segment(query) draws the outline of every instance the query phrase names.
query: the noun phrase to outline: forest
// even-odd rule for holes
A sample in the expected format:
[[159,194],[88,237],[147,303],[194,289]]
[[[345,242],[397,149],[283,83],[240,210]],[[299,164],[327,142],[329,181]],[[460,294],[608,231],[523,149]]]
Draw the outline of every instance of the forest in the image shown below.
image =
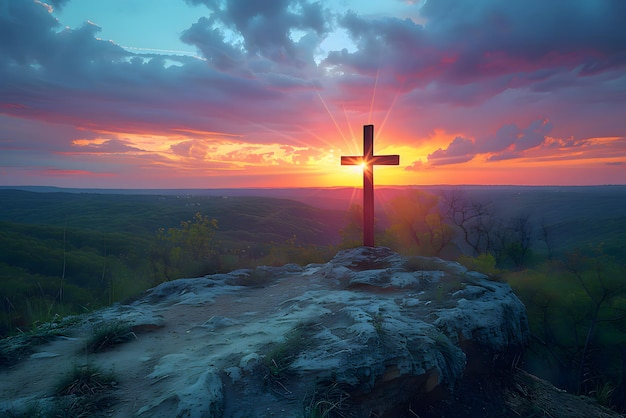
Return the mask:
[[[325,263],[339,250],[361,245],[361,207],[356,203],[346,210],[320,208],[291,199],[257,196],[223,196],[159,194],[40,193],[16,190],[0,190],[0,336],[31,331],[42,323],[137,297],[141,292],[164,281],[262,265]],[[377,208],[377,245],[386,246],[404,255],[434,256],[457,261],[469,268],[488,274],[492,279],[508,282],[527,308],[533,340],[520,366],[566,390],[595,397],[600,402],[622,411],[626,409],[626,188],[620,186],[589,188],[432,188],[395,190]]]

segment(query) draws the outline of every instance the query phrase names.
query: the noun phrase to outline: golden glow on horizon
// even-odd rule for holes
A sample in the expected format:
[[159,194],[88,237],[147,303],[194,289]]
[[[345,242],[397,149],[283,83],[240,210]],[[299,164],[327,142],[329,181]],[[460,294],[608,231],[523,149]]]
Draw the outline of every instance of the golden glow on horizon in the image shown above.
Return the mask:
[[375,125],[375,155],[399,154],[401,166],[375,166],[375,185],[476,184],[541,184],[547,180],[546,169],[552,168],[565,178],[568,171],[612,165],[617,173],[626,165],[625,159],[614,153],[615,148],[624,147],[624,137],[601,137],[578,140],[547,137],[544,144],[515,153],[513,145],[509,150],[513,158],[498,160],[494,159],[503,155],[487,153],[468,155],[469,161],[453,164],[433,164],[427,157],[439,150],[447,150],[456,137],[466,137],[463,133],[435,130],[427,137],[412,137],[410,132],[396,130],[391,119],[397,96],[390,102],[387,110],[375,110],[376,84],[374,90],[366,113],[338,105],[340,115],[334,114],[321,94],[316,92],[328,119],[314,128],[298,124],[290,131],[279,131],[271,125],[254,124],[255,132],[247,134],[207,131],[181,127],[172,129],[169,134],[153,135],[137,133],[98,131],[100,137],[75,139],[67,155],[91,156],[93,162],[105,164],[109,161],[118,166],[138,166],[142,170],[155,170],[182,181],[186,178],[215,178],[216,185],[220,176],[230,176],[242,187],[248,184],[258,187],[361,187],[365,163],[347,167],[340,165],[340,155],[362,155],[362,128],[364,120]]

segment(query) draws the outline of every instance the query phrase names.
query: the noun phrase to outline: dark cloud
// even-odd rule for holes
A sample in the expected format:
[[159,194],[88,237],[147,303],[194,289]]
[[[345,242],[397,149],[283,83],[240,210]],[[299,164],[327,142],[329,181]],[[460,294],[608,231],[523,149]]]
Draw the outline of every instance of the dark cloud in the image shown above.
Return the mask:
[[[117,129],[123,132],[152,132],[163,134],[183,127],[190,130],[241,133],[248,129],[258,129],[258,120],[268,124],[285,121],[287,126],[298,122],[306,107],[299,103],[300,95],[304,95],[308,107],[317,108],[320,103],[311,101],[313,90],[320,88],[320,82],[301,71],[285,71],[269,59],[256,55],[247,54],[240,46],[226,39],[224,31],[211,25],[213,17],[203,18],[182,34],[183,40],[197,46],[211,61],[205,62],[191,57],[144,55],[130,53],[114,43],[97,39],[99,27],[88,22],[75,29],[62,28],[42,4],[21,1],[2,4],[9,11],[0,15],[0,113],[23,118],[49,120],[82,128],[105,131]],[[296,44],[289,40],[294,47],[306,46],[307,59],[313,62],[312,51],[319,43],[313,38],[323,22],[316,13],[322,9],[318,3],[297,2],[293,8],[280,12],[278,2],[267,5],[256,11],[270,20],[284,15],[291,19],[289,28],[307,28],[314,33],[303,36]],[[247,15],[234,4],[225,4],[224,12],[233,12],[228,21],[242,20]],[[304,53],[295,53],[294,57],[306,57]]]
[[331,52],[324,64],[351,73],[376,75],[382,67],[388,74],[386,87],[404,91],[428,88],[428,96],[439,101],[466,105],[480,103],[509,89],[558,89],[560,83],[577,83],[580,78],[612,70],[623,70],[626,66],[626,33],[623,29],[623,18],[626,14],[626,3],[621,0],[600,0],[593,2],[582,0],[557,0],[548,4],[540,1],[504,2],[497,0],[466,1],[462,0],[429,0],[420,8],[415,6],[416,15],[424,19],[421,25],[409,19],[363,17],[351,11],[338,21],[352,36],[359,48],[352,52],[345,50]]
[[[205,0],[186,0],[191,4],[204,4],[212,13],[211,18],[203,20],[203,25],[222,33],[220,26],[233,31],[243,39],[241,48],[249,56],[260,56],[277,63],[303,66],[311,63],[304,62],[301,58],[297,43],[291,37],[293,31],[313,32],[321,38],[328,30],[329,12],[323,8],[320,2],[310,2],[306,0],[277,0],[255,1],[227,0],[223,1]],[[190,43],[197,43],[207,59],[214,60],[215,51],[208,49],[207,45],[212,43],[210,39],[193,37],[183,34],[183,41]],[[211,38],[220,37],[213,32]]]
[[81,146],[77,146],[71,151],[76,152],[100,153],[113,154],[120,154],[131,152],[141,152],[145,151],[136,147],[132,146],[130,142],[118,139],[110,139],[100,143],[94,143],[86,145]]
[[347,30],[357,45],[357,51],[351,52],[345,49],[338,51],[331,51],[323,63],[325,66],[336,67],[347,73],[357,73],[372,76],[380,76],[381,70],[388,83],[388,87],[405,91],[417,85],[425,85],[428,81],[426,76],[437,72],[446,53],[442,51],[437,51],[427,47],[427,39],[422,26],[415,23],[409,19],[388,18],[374,19],[367,19],[353,12],[348,12],[338,23]]
[[70,2],[72,0],[42,0],[42,3],[47,3],[54,7],[56,9],[61,9],[65,4]]
[[47,53],[54,44],[54,34],[52,30],[56,29],[59,25],[55,18],[41,5],[34,2],[2,0],[0,4],[0,65],[4,67],[10,64],[24,65],[37,64]]
[[224,71],[240,69],[244,64],[244,57],[241,49],[234,45],[225,41],[223,31],[215,27],[210,19],[204,17],[200,19],[182,34],[180,39],[185,43],[196,46],[201,52],[203,56],[217,68]]
[[435,165],[441,165],[462,163],[469,161],[475,157],[475,146],[473,141],[469,139],[461,137],[456,137],[448,146],[446,150],[440,148],[431,154],[428,155],[428,163]]
[[[435,165],[456,164],[469,161],[479,154],[488,154],[487,161],[498,161],[521,157],[524,151],[544,145],[546,141],[546,137],[552,129],[552,123],[547,120],[534,120],[527,128],[521,129],[514,124],[507,124],[498,129],[495,135],[474,140],[461,137],[457,137],[444,149],[440,148],[428,156],[428,163]],[[550,147],[551,143],[545,146]]]
[[466,73],[492,74],[501,68],[509,71],[511,64],[523,65],[525,70],[530,67],[563,65],[572,68],[582,66],[582,74],[589,73],[592,67],[603,68],[616,65],[622,67],[626,62],[625,50],[626,34],[623,30],[623,18],[626,14],[626,3],[620,0],[583,1],[557,0],[547,3],[539,1],[515,2],[503,2],[495,0],[483,0],[468,2],[461,0],[438,0],[426,2],[420,12],[427,20],[426,28],[440,44],[454,48],[459,54],[457,69]]
[[479,145],[477,151],[481,153],[501,153],[507,150],[516,152],[517,153],[542,145],[546,137],[552,130],[552,123],[547,120],[535,120],[526,129],[521,129],[514,124],[508,124],[503,126],[497,131],[495,136],[485,138],[478,141]]

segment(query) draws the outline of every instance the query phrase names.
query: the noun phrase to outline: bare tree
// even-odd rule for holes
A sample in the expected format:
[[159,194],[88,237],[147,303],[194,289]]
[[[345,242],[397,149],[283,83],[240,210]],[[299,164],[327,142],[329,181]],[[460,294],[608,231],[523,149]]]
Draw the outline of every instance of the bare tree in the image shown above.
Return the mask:
[[512,219],[510,223],[511,241],[508,246],[508,254],[517,268],[521,267],[525,265],[530,250],[532,239],[532,224],[530,221],[530,215],[525,215],[520,217]]
[[444,204],[447,218],[462,231],[464,242],[471,247],[474,256],[489,252],[492,248],[492,240],[491,231],[494,222],[493,215],[494,213],[492,204],[478,201],[472,201],[466,198],[462,192],[457,190],[452,190],[451,192],[443,193]]
[[553,237],[551,233],[550,228],[548,227],[544,218],[542,218],[541,225],[541,231],[540,240],[545,243],[548,251],[547,258],[552,261],[554,255],[553,248]]
[[598,327],[602,323],[620,322],[626,319],[626,310],[620,307],[614,306],[612,302],[617,298],[622,298],[626,293],[626,284],[622,279],[624,271],[610,257],[603,255],[592,258],[582,257],[578,252],[571,255],[564,268],[576,277],[590,303],[588,323],[584,344],[581,352],[577,379],[578,391],[582,391],[584,372],[587,364],[592,342]]

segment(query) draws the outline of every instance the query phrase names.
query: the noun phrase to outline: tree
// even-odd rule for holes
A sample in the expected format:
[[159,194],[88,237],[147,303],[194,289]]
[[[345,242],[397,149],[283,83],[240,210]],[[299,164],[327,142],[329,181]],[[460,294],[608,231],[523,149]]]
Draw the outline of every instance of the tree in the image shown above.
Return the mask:
[[545,220],[546,219],[542,218],[541,225],[541,233],[540,240],[544,242],[547,248],[547,257],[550,261],[554,256],[554,252],[553,248],[554,246],[551,228],[547,225]]
[[218,226],[217,220],[204,216],[198,212],[191,221],[181,221],[181,228],[159,228],[150,252],[156,282],[162,279],[169,280],[181,275],[202,273],[196,270],[214,255],[214,236]]
[[453,232],[451,226],[446,223],[439,210],[439,196],[424,191],[416,190],[393,199],[389,204],[389,216],[391,223],[390,234],[394,237],[399,249],[406,253],[413,254],[436,256],[441,254],[444,249],[450,244],[453,238]]
[[576,278],[582,289],[584,297],[587,301],[585,308],[586,320],[583,326],[586,330],[584,337],[584,343],[580,356],[577,381],[579,393],[583,388],[585,367],[594,362],[590,357],[591,347],[594,343],[598,327],[603,324],[609,326],[613,323],[617,323],[626,319],[626,284],[623,279],[625,271],[624,267],[617,264],[613,258],[600,253],[595,257],[586,257],[577,252],[570,255],[565,265],[565,269]]
[[218,227],[218,223],[216,219],[209,220],[208,216],[204,216],[197,212],[193,220],[181,222],[181,227],[177,234],[181,248],[189,253],[194,261],[198,261],[206,259],[210,257],[214,254],[213,241],[214,235]]
[[494,213],[491,203],[485,203],[477,201],[472,201],[466,198],[462,192],[457,190],[453,190],[449,193],[443,192],[443,197],[445,209],[445,215],[448,220],[462,231],[463,240],[472,250],[474,256],[484,253],[489,253],[492,249],[492,237],[490,233],[493,228],[494,221],[493,218]]
[[340,235],[342,239],[341,243],[341,247],[346,248],[358,247],[358,246],[362,245],[363,233],[363,210],[361,205],[356,204],[352,204],[349,209],[346,215],[346,227],[340,230]]
[[513,261],[516,267],[520,268],[526,264],[530,250],[532,239],[532,226],[529,215],[524,216],[512,219],[510,224],[511,236],[511,242],[509,245],[508,255]]
[[527,307],[533,342],[525,361],[533,373],[537,373],[570,390],[584,394],[592,394],[603,387],[625,387],[626,364],[623,360],[626,343],[626,285],[624,281],[626,266],[598,250],[592,257],[575,251],[562,261],[548,261],[538,269],[529,269],[508,274],[507,281]]

